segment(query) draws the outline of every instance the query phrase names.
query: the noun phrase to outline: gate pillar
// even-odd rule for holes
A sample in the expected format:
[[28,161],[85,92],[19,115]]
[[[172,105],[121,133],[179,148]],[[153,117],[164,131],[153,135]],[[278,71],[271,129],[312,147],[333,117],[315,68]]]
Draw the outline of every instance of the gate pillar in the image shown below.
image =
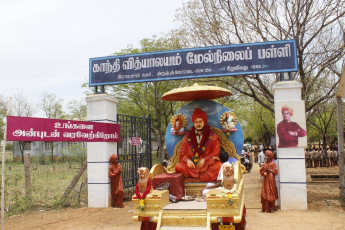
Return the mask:
[[[87,142],[87,155],[88,189],[88,207],[106,208],[111,206],[111,202],[110,181],[108,175],[109,159],[112,154],[117,153],[117,142]],[[86,98],[87,110],[87,120],[94,122],[101,122],[116,123],[117,111],[117,99],[106,94],[96,94]]]
[[[307,136],[302,137],[298,137],[298,145],[293,147],[281,147],[277,146],[277,157],[279,173],[278,176],[278,186],[280,206],[281,210],[307,210],[307,194],[306,179],[305,158],[304,149],[307,145]],[[282,106],[287,105],[293,108],[293,114],[291,120],[297,123],[306,130],[305,105],[303,100],[301,100],[301,95],[302,83],[295,81],[282,81],[275,84],[273,88],[274,92],[275,117],[276,131],[276,139],[278,143],[277,124],[282,121]],[[298,135],[296,131],[296,136]]]

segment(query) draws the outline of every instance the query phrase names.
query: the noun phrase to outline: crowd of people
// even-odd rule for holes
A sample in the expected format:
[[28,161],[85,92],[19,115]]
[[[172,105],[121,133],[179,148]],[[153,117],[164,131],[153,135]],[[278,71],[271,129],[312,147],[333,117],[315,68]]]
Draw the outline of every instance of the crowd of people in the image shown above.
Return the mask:
[[328,146],[327,149],[323,149],[323,147],[318,148],[314,146],[305,149],[305,164],[307,168],[325,167],[336,166],[338,165],[338,161],[339,157],[337,146]]
[[250,151],[254,152],[253,153],[254,161],[255,163],[259,163],[260,168],[265,161],[265,154],[267,150],[271,151],[273,154],[273,160],[276,161],[277,159],[276,148],[274,146],[264,147],[261,145],[258,146],[260,147],[256,147]]

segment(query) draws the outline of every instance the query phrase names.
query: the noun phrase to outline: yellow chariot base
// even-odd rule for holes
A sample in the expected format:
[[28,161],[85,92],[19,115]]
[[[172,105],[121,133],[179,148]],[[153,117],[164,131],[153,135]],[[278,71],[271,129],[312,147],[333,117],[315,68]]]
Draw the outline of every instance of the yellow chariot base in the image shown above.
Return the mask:
[[[244,187],[242,174],[243,170],[239,161],[235,163],[234,186],[230,191],[223,188],[209,190],[206,196],[206,201],[200,202],[195,200],[181,201],[174,203],[169,202],[169,190],[160,191],[156,190],[151,191],[146,197],[144,201],[145,206],[143,210],[140,207],[140,201],[135,195],[131,198],[136,207],[133,218],[134,221],[145,221],[155,223],[155,229],[176,229],[199,229],[212,230],[216,224],[216,229],[229,229],[234,230],[236,225],[242,225],[240,229],[244,229]],[[201,197],[201,190],[205,188],[206,183],[185,183],[186,196]]]

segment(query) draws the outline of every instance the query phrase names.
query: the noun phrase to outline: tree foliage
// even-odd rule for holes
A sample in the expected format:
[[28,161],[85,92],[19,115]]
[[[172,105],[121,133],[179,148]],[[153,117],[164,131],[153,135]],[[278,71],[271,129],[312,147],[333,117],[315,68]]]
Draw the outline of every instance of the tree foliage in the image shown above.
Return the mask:
[[337,121],[336,112],[337,106],[335,100],[331,100],[327,103],[324,103],[319,105],[313,116],[309,119],[309,123],[308,128],[309,129],[308,134],[309,143],[320,142],[321,139],[325,149],[328,144],[334,145],[337,140],[337,126],[336,128]]
[[[42,98],[41,102],[40,102],[39,106],[42,110],[46,116],[47,118],[56,119],[60,119],[64,118],[63,108],[62,103],[62,99],[56,98],[58,97],[54,94],[50,94],[46,93]],[[48,142],[50,143],[45,143],[50,145],[51,159],[52,162],[54,162],[54,149],[56,146],[60,144],[60,142]]]
[[[184,84],[185,81],[156,81],[158,82],[135,83],[116,85],[107,88],[108,92],[119,99],[118,113],[139,116],[146,116],[150,115],[152,120],[152,138],[158,145],[157,153],[162,160],[163,160],[164,153],[165,133],[171,117],[174,114],[176,102],[162,101],[161,96],[165,93]],[[115,53],[115,55],[119,55],[140,53],[176,49],[181,47],[175,47],[172,39],[166,38],[157,38],[153,37],[152,39],[143,39],[140,43],[141,48],[134,48],[130,46],[120,52]]]
[[41,102],[39,103],[39,107],[44,113],[47,118],[57,119],[62,118],[63,118],[64,114],[63,115],[62,99],[60,99],[54,94],[50,94],[46,93],[42,98]]
[[[344,16],[345,12],[344,1],[340,0],[311,1],[305,0],[300,1],[288,0],[195,0],[187,2],[181,10],[177,18],[182,24],[177,33],[182,44],[190,46],[199,46],[222,45],[295,39],[297,44],[298,72],[293,74],[293,79],[300,81],[302,85],[302,97],[306,104],[307,120],[312,115],[311,110],[320,103],[327,101],[335,95],[335,91],[338,84],[344,59]],[[223,82],[242,94],[252,98],[270,111],[274,112],[274,100],[271,86],[277,81],[278,76],[273,74],[266,75],[251,75],[244,78],[233,77],[221,78],[215,80]]]
[[[17,93],[19,94],[15,94],[11,97],[6,98],[1,96],[0,100],[1,116],[5,117],[8,109],[9,113],[8,115],[13,116],[18,116],[29,117],[33,115],[35,111],[35,106],[30,102],[29,101],[25,95],[21,94]],[[20,151],[22,156],[22,163],[24,163],[24,148],[27,141],[20,141],[18,142]],[[0,126],[4,125],[4,123],[2,119],[1,118]],[[3,134],[0,136],[3,137]],[[9,108],[7,107],[10,106]]]
[[87,116],[87,112],[86,103],[84,99],[79,99],[81,100],[72,100],[69,102],[68,103],[68,116],[67,114],[68,119],[74,120],[85,121]]
[[[302,100],[305,100],[308,127],[315,127],[312,123],[322,111],[319,105],[327,104],[334,96],[340,79],[342,67],[344,63],[345,33],[344,21],[345,9],[343,0],[310,1],[306,0],[297,1],[289,0],[191,0],[184,4],[176,18],[181,23],[179,28],[174,32],[178,38],[177,42],[185,47],[225,45],[295,39],[297,47],[298,72],[292,74],[293,79],[302,83]],[[227,85],[235,92],[252,99],[270,112],[273,120],[274,106],[273,85],[281,78],[276,74],[263,74],[259,75],[233,76],[203,80],[207,82],[215,82]],[[307,132],[313,139],[316,130],[311,129]],[[248,122],[258,120],[254,117],[250,117]],[[335,111],[327,110],[329,116]],[[324,128],[321,132],[326,133],[325,126],[318,126]],[[255,126],[261,123],[254,122]]]

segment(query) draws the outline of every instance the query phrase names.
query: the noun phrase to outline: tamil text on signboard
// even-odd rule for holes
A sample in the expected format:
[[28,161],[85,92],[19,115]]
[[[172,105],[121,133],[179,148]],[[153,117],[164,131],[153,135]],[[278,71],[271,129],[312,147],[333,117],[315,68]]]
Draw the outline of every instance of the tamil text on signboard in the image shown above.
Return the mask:
[[121,142],[120,131],[120,125],[112,123],[90,122],[68,120],[24,117],[9,116],[7,119],[7,139],[10,141],[55,141],[78,142]]
[[104,57],[90,59],[89,68],[90,73],[89,86],[117,84],[136,82],[157,81],[179,79],[223,76],[266,73],[285,72],[293,72],[298,70],[296,48],[296,44],[295,40],[288,40],[284,41],[279,41],[247,44],[231,45],[198,48],[192,49],[174,50],[168,51]]

